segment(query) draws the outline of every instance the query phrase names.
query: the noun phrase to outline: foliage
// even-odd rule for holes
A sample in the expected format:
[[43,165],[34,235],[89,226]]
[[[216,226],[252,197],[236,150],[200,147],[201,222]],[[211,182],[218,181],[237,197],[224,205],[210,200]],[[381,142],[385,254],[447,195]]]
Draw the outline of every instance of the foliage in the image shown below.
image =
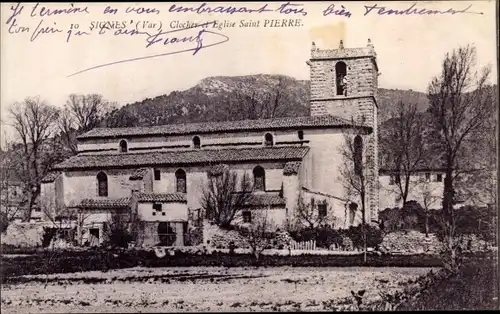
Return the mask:
[[8,218],[7,213],[3,212],[0,212],[0,233],[2,234],[6,231],[8,227],[10,222]]
[[[92,248],[87,250],[46,250],[27,256],[11,257],[2,260],[1,277],[11,279],[3,283],[14,282],[24,279],[20,277],[14,277],[31,274],[45,274],[46,270],[41,267],[47,264],[47,259],[52,258],[50,267],[47,271],[51,273],[63,273],[83,271],[116,269],[140,266],[152,267],[193,266],[214,266],[239,267],[255,265],[256,261],[255,257],[249,254],[241,254],[231,255],[226,253],[214,252],[208,254],[201,252],[195,254],[176,251],[174,255],[159,259],[152,250],[109,248]],[[363,255],[322,255],[305,254],[298,256],[280,256],[262,255],[258,261],[261,266],[325,267],[371,266],[378,267],[436,267],[441,266],[441,261],[435,257],[427,255],[397,256],[385,255],[369,255],[366,264],[363,260]]]
[[[322,227],[329,223],[333,222],[332,216],[328,214],[331,213],[331,206],[329,209],[326,201],[318,201],[311,197],[310,203],[305,201],[302,195],[299,195],[296,206],[295,211],[295,218],[292,224],[299,228],[304,227],[308,229],[317,229]],[[319,205],[326,206],[326,215],[321,215],[319,212]]]
[[268,210],[253,210],[252,213],[252,222],[243,224],[236,227],[242,236],[245,237],[252,251],[252,253],[258,262],[263,249],[264,250],[272,246],[272,244],[276,234],[277,229],[276,225],[274,221],[268,217]]
[[412,186],[410,182],[411,177],[420,169],[424,166],[424,161],[426,154],[426,148],[424,145],[424,131],[426,130],[422,116],[419,112],[416,104],[406,104],[400,101],[397,106],[397,112],[392,113],[392,118],[385,123],[386,127],[381,129],[379,138],[381,147],[381,157],[384,162],[384,166],[390,169],[395,179],[395,184],[398,189],[397,193],[400,197],[403,204],[405,204]]
[[130,229],[130,221],[129,216],[121,213],[112,213],[110,219],[106,225],[105,234],[106,232],[107,238],[105,241],[104,246],[119,247],[128,247],[129,243],[135,240],[133,235]]
[[382,243],[383,235],[382,231],[378,228],[367,224],[364,229],[362,225],[352,226],[348,229],[335,229],[331,226],[327,225],[316,229],[307,229],[305,228],[291,231],[290,234],[293,239],[298,242],[305,241],[316,240],[316,247],[328,248],[332,245],[339,247],[343,246],[345,237],[350,238],[354,246],[359,249],[363,249],[364,245],[363,236],[363,232],[366,232],[367,240],[367,246],[370,247],[376,248]]
[[355,247],[362,249],[365,245],[365,237],[366,239],[366,246],[369,247],[377,248],[382,241],[383,237],[381,230],[377,227],[370,225],[366,224],[364,225],[352,226],[346,231],[348,236],[352,241]]
[[57,228],[45,227],[44,226],[43,231],[44,231],[42,235],[42,247],[49,247],[49,246],[54,238],[56,237],[57,233]]
[[494,259],[489,260],[474,258],[468,262],[456,273],[432,280],[424,280],[427,278],[422,278],[418,280],[423,290],[413,298],[409,298],[396,308],[401,311],[411,310],[415,311],[428,310],[459,310],[498,309],[498,266]]
[[229,229],[236,215],[248,201],[251,196],[252,185],[249,177],[246,172],[240,180],[237,173],[229,170],[228,166],[220,165],[215,167],[209,175],[207,184],[203,188],[200,202],[209,219],[222,228]]

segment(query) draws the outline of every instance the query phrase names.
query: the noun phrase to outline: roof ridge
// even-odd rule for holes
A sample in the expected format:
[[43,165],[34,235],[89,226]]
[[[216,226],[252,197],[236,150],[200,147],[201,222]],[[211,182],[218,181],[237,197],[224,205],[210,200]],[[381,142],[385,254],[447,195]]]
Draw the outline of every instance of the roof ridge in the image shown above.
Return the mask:
[[[111,128],[107,127],[103,127],[95,128],[85,133],[78,136],[77,138],[109,137],[119,137],[119,134],[94,134],[96,130],[102,131],[103,130],[113,131],[142,130],[162,130],[171,127],[175,129],[170,131],[172,134],[187,134],[196,133],[194,127],[200,126],[201,129],[206,126],[219,127],[235,125],[241,124],[241,130],[245,129],[260,128],[259,124],[284,121],[299,121],[303,120],[308,121],[312,121],[321,120],[326,118],[336,120],[337,124],[343,124],[350,125],[351,123],[347,120],[338,116],[327,114],[324,115],[312,116],[286,117],[259,119],[229,120],[224,121],[179,123],[173,123],[160,125],[148,126],[124,127]],[[209,133],[218,132],[222,130],[210,131],[212,130],[202,130],[198,133]],[[254,122],[257,126],[244,126],[245,124],[249,124]],[[281,128],[287,126],[269,126],[269,128]],[[181,130],[180,127],[184,127],[189,130]],[[132,136],[130,134],[122,136]],[[152,134],[143,134],[146,135],[154,135]],[[164,131],[168,133],[168,129]]]
[[[85,156],[113,156],[117,155],[126,156],[141,155],[146,154],[148,155],[154,153],[160,154],[171,153],[197,152],[212,151],[220,151],[224,150],[226,151],[233,150],[231,151],[242,150],[269,149],[270,150],[274,149],[293,148],[298,148],[309,147],[307,146],[279,145],[281,146],[272,146],[250,147],[241,147],[221,148],[217,148],[185,149],[171,150],[159,151],[139,152],[129,153],[131,152],[123,153],[118,152],[112,153],[108,153],[108,152],[92,154],[85,153]],[[83,154],[81,155],[76,155],[69,157],[72,158],[78,156],[84,156]],[[58,169],[53,171],[59,171]]]

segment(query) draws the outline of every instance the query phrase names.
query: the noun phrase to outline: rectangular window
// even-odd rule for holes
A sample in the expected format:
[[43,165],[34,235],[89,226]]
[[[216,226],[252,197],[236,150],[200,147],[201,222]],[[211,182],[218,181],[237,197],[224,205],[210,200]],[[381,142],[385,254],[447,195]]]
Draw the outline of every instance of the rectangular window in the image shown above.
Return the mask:
[[442,174],[437,174],[436,177],[436,181],[438,182],[442,182]]
[[251,223],[251,212],[249,211],[243,211],[242,214],[243,218],[243,222],[246,223]]
[[320,203],[322,204],[318,204],[318,214],[319,218],[322,218],[327,216],[327,204],[325,203]]
[[389,185],[394,185],[395,182],[394,177],[392,174],[389,179]]
[[160,203],[154,203],[153,205],[153,209],[156,211],[161,211],[162,209],[162,204]]
[[154,169],[154,180],[161,180],[161,171],[158,169]]
[[425,179],[426,181],[430,181],[431,174],[429,173],[425,173]]

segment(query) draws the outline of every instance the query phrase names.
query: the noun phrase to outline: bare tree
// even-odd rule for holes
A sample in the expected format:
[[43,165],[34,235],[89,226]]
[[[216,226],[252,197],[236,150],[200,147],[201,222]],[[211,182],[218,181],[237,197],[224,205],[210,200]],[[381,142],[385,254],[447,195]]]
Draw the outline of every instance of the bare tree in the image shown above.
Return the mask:
[[4,232],[8,225],[16,218],[19,211],[22,199],[22,193],[18,190],[22,188],[21,183],[18,177],[18,162],[14,157],[16,156],[11,152],[15,145],[13,145],[10,141],[5,132],[3,138],[5,144],[6,150],[0,149],[0,200],[1,206],[2,232]]
[[344,141],[339,150],[342,157],[343,161],[339,167],[340,180],[349,199],[358,199],[361,203],[360,214],[361,212],[361,224],[363,232],[364,254],[364,261],[366,262],[367,243],[366,236],[367,231],[366,214],[367,207],[366,203],[367,197],[367,191],[369,183],[367,179],[369,176],[369,167],[372,161],[366,145],[363,145],[363,137],[361,132],[355,132],[354,134],[344,133]]
[[422,165],[424,161],[425,153],[423,142],[424,125],[422,117],[418,112],[416,104],[405,105],[401,100],[398,104],[397,109],[392,115],[392,119],[388,121],[388,127],[382,129],[380,135],[381,143],[384,148],[385,157],[388,162],[387,164],[394,176],[399,196],[403,203],[403,207],[406,203],[411,187],[411,178]]
[[273,236],[277,229],[275,222],[268,216],[268,209],[264,209],[260,210],[258,209],[252,211],[252,217],[251,222],[247,224],[243,224],[238,227],[239,232],[244,236],[250,247],[253,254],[258,262],[262,252],[269,246],[270,246],[274,237]]
[[472,45],[455,49],[451,54],[447,54],[443,62],[441,75],[433,79],[428,87],[430,106],[429,110],[433,119],[433,126],[439,135],[438,139],[445,155],[445,171],[443,201],[443,212],[450,220],[453,213],[452,207],[454,200],[454,180],[459,173],[458,158],[463,151],[464,145],[487,118],[490,111],[488,109],[493,102],[492,92],[487,83],[490,73],[490,68],[486,67],[478,74],[475,69],[476,63],[476,50]]
[[61,111],[58,121],[59,134],[62,145],[67,148],[72,155],[76,155],[78,151],[77,146],[76,138],[77,134],[76,126],[74,118],[71,112],[68,108]]
[[42,101],[37,97],[32,98],[26,98],[23,102],[13,104],[9,109],[12,120],[11,124],[14,128],[21,143],[22,149],[19,153],[19,160],[22,164],[22,173],[21,177],[25,183],[28,206],[25,219],[29,219],[31,215],[31,211],[36,200],[40,193],[40,183],[52,164],[57,161],[57,154],[50,153],[51,148],[55,148],[51,140],[55,133],[55,126],[58,116],[58,110]]
[[440,196],[436,195],[436,187],[432,187],[430,183],[426,179],[422,179],[419,183],[420,192],[422,196],[422,200],[425,218],[424,225],[426,238],[429,234],[429,220],[430,216],[431,208],[435,205],[441,200]]
[[201,201],[201,206],[204,210],[209,218],[217,225],[222,228],[229,228],[237,213],[247,203],[251,196],[252,186],[248,173],[244,173],[241,180],[236,172],[232,171],[225,165],[217,165],[208,173],[208,181],[202,190]]
[[62,111],[58,120],[59,133],[62,144],[67,148],[69,152],[73,155],[77,153],[76,137],[81,134],[99,126],[103,119],[111,112],[115,105],[107,100],[103,99],[102,95],[96,94],[81,95],[79,94],[71,94],[66,102],[64,110]]
[[73,117],[77,129],[81,132],[86,132],[98,126],[102,119],[110,110],[112,106],[109,102],[103,99],[102,95],[96,94],[81,95],[71,94],[66,104],[67,109],[68,109]]
[[[301,194],[297,200],[297,204],[295,210],[295,221],[296,225],[300,226],[304,226],[309,229],[313,230],[328,223],[332,221],[331,217],[327,214],[331,211],[331,207],[328,206],[326,201],[317,201],[312,197],[310,202],[306,202]],[[324,211],[320,211],[321,205]]]
[[[432,115],[433,125],[438,134],[438,140],[445,157],[445,170],[442,219],[441,224],[444,233],[445,247],[448,251],[448,257],[456,259],[455,228],[456,219],[453,207],[456,197],[455,180],[462,171],[470,171],[459,164],[461,155],[464,154],[465,145],[484,122],[490,113],[489,108],[493,102],[493,95],[492,90],[487,84],[490,73],[490,67],[483,68],[479,74],[476,70],[476,51],[474,46],[466,46],[454,50],[446,55],[442,65],[442,73],[433,79],[429,85],[428,91],[430,104],[429,111]],[[453,267],[457,266],[455,262],[447,262]]]

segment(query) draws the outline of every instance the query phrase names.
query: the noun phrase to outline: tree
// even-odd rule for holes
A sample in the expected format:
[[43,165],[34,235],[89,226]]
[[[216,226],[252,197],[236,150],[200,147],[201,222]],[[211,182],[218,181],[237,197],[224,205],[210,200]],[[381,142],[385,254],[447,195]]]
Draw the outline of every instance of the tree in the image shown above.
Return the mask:
[[425,150],[423,141],[424,127],[424,123],[422,117],[418,112],[416,104],[411,104],[407,105],[400,101],[397,107],[397,111],[392,114],[392,119],[388,121],[387,127],[381,129],[381,145],[387,161],[387,165],[392,171],[394,175],[399,197],[402,201],[403,207],[406,202],[411,188],[410,183],[411,178],[422,165],[425,155]]
[[58,125],[60,133],[60,138],[62,143],[69,151],[73,155],[77,153],[76,137],[79,135],[99,126],[102,122],[109,114],[115,105],[107,100],[103,99],[102,95],[96,94],[90,94],[86,95],[80,94],[70,94],[66,102],[65,107],[62,111],[58,120]]
[[131,230],[131,220],[129,215],[119,212],[112,212],[107,222],[106,227],[104,231],[106,238],[105,245],[109,245],[115,247],[128,247],[129,243],[135,240]]
[[241,235],[245,238],[249,245],[251,249],[252,253],[256,259],[258,264],[261,253],[270,246],[273,240],[277,229],[276,225],[274,221],[268,217],[268,209],[258,210],[252,211],[252,220],[250,223],[237,226],[237,228]]
[[75,94],[71,94],[66,104],[66,107],[73,117],[77,129],[81,132],[86,132],[98,126],[106,114],[112,109],[113,105],[108,101],[104,100],[102,95],[96,94],[81,95]]
[[453,207],[456,200],[456,193],[455,180],[461,173],[472,170],[464,166],[470,163],[463,158],[466,153],[466,142],[472,142],[474,136],[491,112],[489,109],[494,101],[492,90],[487,84],[490,73],[490,67],[485,67],[479,74],[476,70],[476,48],[468,45],[454,50],[446,55],[443,61],[441,74],[433,79],[429,85],[428,94],[430,104],[429,111],[432,117],[432,125],[438,135],[437,139],[444,155],[445,167],[442,219],[438,219],[442,230],[445,247],[449,260],[445,263],[455,271],[458,264],[457,255],[458,244],[455,236],[456,226],[456,219]]
[[16,155],[13,152],[14,145],[9,141],[7,136],[5,134],[3,138],[4,139],[7,150],[0,150],[0,185],[1,207],[2,231],[3,232],[13,220],[17,217],[23,201],[22,196],[19,190],[22,189],[22,184],[19,179],[18,175],[19,171],[19,161],[15,159]]
[[[444,156],[445,166],[442,219],[440,219],[446,249],[450,258],[456,259],[458,246],[455,239],[456,219],[453,207],[456,198],[455,179],[464,171],[471,171],[459,163],[465,160],[460,158],[465,152],[466,143],[472,140],[472,137],[488,117],[493,100],[492,90],[487,84],[490,73],[490,67],[485,67],[479,74],[476,70],[476,52],[475,47],[469,45],[454,50],[446,55],[443,62],[441,74],[432,80],[428,88],[428,96],[430,104],[429,111],[432,117],[432,124],[438,135],[437,137]],[[455,260],[446,263],[455,270],[458,264]]]
[[367,227],[366,218],[366,204],[369,173],[369,167],[372,161],[366,145],[363,145],[363,138],[361,132],[356,131],[354,134],[346,133],[344,135],[344,141],[339,150],[343,160],[339,168],[340,177],[339,178],[349,199],[359,199],[361,206],[360,210],[361,214],[361,226],[363,235],[364,251],[364,261],[366,262],[367,249],[366,236]]
[[436,188],[431,187],[431,184],[423,178],[419,184],[422,196],[422,200],[425,218],[424,224],[425,234],[427,238],[429,234],[429,220],[431,211],[431,207],[438,203],[441,198],[440,196],[436,195]]
[[241,180],[236,172],[232,171],[225,165],[219,165],[212,168],[208,175],[208,181],[202,190],[201,201],[201,206],[207,214],[208,217],[217,225],[222,228],[229,228],[237,212],[247,203],[251,196],[252,186],[248,174],[244,173]]
[[60,160],[60,155],[54,153],[58,148],[53,141],[53,137],[56,129],[55,125],[59,115],[58,110],[42,101],[37,97],[27,98],[22,103],[14,103],[9,109],[12,120],[11,124],[14,128],[18,137],[21,142],[21,150],[18,151],[22,167],[20,176],[25,184],[25,190],[28,201],[28,205],[25,220],[31,218],[31,211],[40,193],[40,183],[52,164]]
[[65,109],[61,111],[58,121],[59,135],[61,144],[69,151],[71,155],[76,155],[78,151],[77,146],[76,136],[78,135],[75,127],[74,119],[69,109],[65,107]]
[[[312,197],[310,202],[306,202],[301,194],[297,200],[297,204],[295,209],[296,217],[295,216],[296,225],[300,226],[304,226],[310,230],[314,230],[332,221],[331,217],[327,213],[331,211],[331,206],[329,209],[326,202],[318,202]],[[324,206],[324,212],[320,212],[319,206]]]
[[488,117],[491,112],[489,108],[493,102],[493,94],[487,83],[490,73],[490,68],[486,67],[478,74],[475,69],[476,57],[476,50],[472,45],[453,50],[451,54],[447,53],[442,66],[442,73],[431,81],[428,88],[430,105],[429,110],[432,116],[433,126],[439,135],[438,139],[445,157],[445,171],[443,201],[443,212],[450,220],[453,213],[452,207],[454,200],[454,180],[460,174],[460,170],[466,170],[458,164],[460,155],[464,152],[464,144],[472,138],[469,137],[476,132]]

